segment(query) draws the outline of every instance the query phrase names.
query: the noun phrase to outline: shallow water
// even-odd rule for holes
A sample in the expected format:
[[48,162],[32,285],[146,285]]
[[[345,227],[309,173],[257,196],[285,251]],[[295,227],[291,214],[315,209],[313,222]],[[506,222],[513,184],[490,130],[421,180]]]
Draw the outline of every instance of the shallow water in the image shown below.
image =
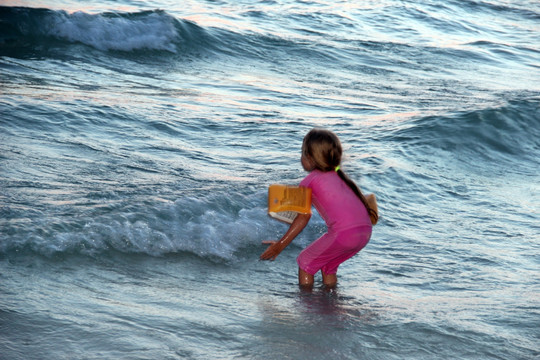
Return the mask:
[[[182,4],[160,0],[151,2],[41,2],[7,1],[0,9],[0,358],[12,359],[289,358],[400,359],[441,358],[528,359],[538,357],[540,231],[538,212],[540,140],[540,51],[536,41],[540,6],[530,1],[370,2],[267,1],[251,2],[188,1]],[[275,262],[260,262],[261,240],[278,238],[286,228],[266,215],[266,190],[270,183],[298,183],[304,176],[299,160],[302,137],[313,126],[329,127],[339,135],[345,147],[344,170],[367,192],[376,192],[382,217],[367,248],[340,267],[338,289],[328,293],[318,285],[312,294],[298,290],[295,258],[300,250],[325,231],[324,222],[315,214],[308,227]]]

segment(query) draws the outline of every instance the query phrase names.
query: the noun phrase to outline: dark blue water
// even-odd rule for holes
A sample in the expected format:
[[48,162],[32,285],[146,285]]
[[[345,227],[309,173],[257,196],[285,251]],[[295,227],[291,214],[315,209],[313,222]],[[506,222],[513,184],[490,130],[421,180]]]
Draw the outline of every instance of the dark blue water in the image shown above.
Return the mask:
[[[538,324],[540,320],[540,225],[538,212],[540,173],[540,53],[538,33],[540,6],[535,1],[399,1],[369,2],[269,1],[247,2],[211,1],[93,2],[36,2],[32,4],[9,0],[0,7],[0,359],[206,359],[210,358],[289,359],[532,359],[540,356]],[[298,183],[305,175],[299,162],[301,141],[306,132],[317,125],[337,132],[345,148],[344,170],[367,192],[377,193],[381,218],[366,249],[340,267],[338,288],[328,294],[317,279],[314,293],[303,293],[297,287],[295,259],[300,250],[326,230],[319,215],[275,262],[259,262],[262,240],[279,238],[287,228],[266,216],[266,193],[269,183]]]

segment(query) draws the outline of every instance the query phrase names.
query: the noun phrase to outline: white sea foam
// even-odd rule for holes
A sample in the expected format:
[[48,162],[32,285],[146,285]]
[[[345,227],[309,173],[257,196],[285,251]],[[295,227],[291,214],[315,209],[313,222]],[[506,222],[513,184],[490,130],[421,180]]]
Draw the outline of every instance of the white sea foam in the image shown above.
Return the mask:
[[174,24],[175,19],[163,12],[154,12],[135,17],[117,16],[99,14],[95,15],[82,12],[77,12],[70,14],[63,12],[56,12],[52,18],[47,34],[73,42],[80,42],[94,47],[101,50],[113,50],[130,51],[140,49],[164,50],[172,52],[176,52],[175,42],[179,36]]

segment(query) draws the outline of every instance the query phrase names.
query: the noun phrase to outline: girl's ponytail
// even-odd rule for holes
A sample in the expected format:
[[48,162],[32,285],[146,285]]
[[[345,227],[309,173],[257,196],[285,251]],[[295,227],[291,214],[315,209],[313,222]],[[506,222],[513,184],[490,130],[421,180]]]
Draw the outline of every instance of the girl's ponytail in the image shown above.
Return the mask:
[[336,171],[339,176],[353,191],[359,198],[362,202],[366,208],[370,217],[371,223],[374,225],[378,222],[378,214],[376,210],[370,207],[368,202],[358,186],[340,169],[340,166],[336,166]]

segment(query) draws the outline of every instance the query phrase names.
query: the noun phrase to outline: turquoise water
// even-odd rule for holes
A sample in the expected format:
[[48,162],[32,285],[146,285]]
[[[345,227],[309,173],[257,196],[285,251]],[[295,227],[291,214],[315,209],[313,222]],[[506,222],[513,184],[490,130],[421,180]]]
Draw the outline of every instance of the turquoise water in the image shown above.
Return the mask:
[[[535,1],[365,1],[361,2],[277,1],[240,2],[222,1],[153,1],[31,2],[9,0],[0,9],[0,359],[14,359],[320,359],[532,359],[540,356],[538,324],[540,319],[540,224],[538,215],[540,172],[540,50],[538,39],[540,7]],[[317,277],[314,293],[301,293],[296,284],[296,257],[300,250],[325,231],[324,222],[315,214],[308,227],[275,262],[259,262],[262,240],[278,238],[287,228],[266,216],[266,191],[269,183],[298,183],[305,175],[299,161],[302,137],[313,126],[327,127],[339,134],[345,149],[343,168],[366,192],[376,192],[382,217],[367,248],[340,268],[338,289],[328,294]]]

